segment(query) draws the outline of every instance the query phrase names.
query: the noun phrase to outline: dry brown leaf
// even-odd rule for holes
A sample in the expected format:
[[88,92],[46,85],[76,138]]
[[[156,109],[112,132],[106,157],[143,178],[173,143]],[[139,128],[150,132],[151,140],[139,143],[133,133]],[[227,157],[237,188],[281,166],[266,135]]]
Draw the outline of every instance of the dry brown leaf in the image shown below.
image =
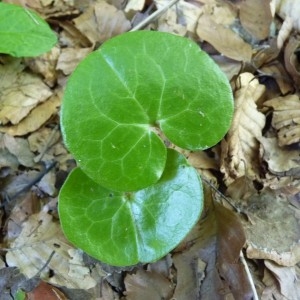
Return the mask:
[[271,107],[275,110],[273,111],[272,126],[278,131],[278,142],[279,146],[284,146],[289,145],[300,142],[300,101],[298,95],[289,95],[284,97],[280,97],[264,102],[264,106]]
[[30,292],[26,294],[26,300],[35,300],[39,299],[50,300],[68,300],[68,298],[58,289],[57,288],[42,281],[41,281],[37,287],[33,290]]
[[[290,78],[286,70],[283,66],[279,61],[273,61],[273,62],[267,65],[262,66],[260,69],[260,74],[263,75],[273,77],[276,82],[280,90],[281,94],[285,95],[290,93],[294,91],[294,88],[293,83]],[[277,94],[269,95],[273,92],[268,89],[267,88],[268,98],[269,99],[280,95],[277,91],[273,91]]]
[[231,81],[233,77],[238,75],[240,72],[242,68],[242,63],[228,58],[222,55],[210,55],[212,59],[216,62],[221,69],[226,75],[229,81]]
[[[239,255],[244,243],[245,238],[241,224],[239,220],[235,214],[219,204],[213,204],[212,194],[209,188],[205,184],[205,212],[203,217],[194,228],[178,248],[176,248],[176,255],[185,255],[180,260],[180,268],[177,269],[178,276],[185,278],[186,268],[191,268],[187,274],[187,279],[193,280],[189,284],[193,289],[200,285],[200,290],[197,298],[184,298],[187,299],[244,299],[252,294],[251,290],[248,284],[248,280],[243,267],[239,261]],[[186,295],[179,291],[177,295]],[[189,292],[183,288],[182,292]],[[183,267],[186,262],[187,266]],[[194,275],[191,279],[192,272]]]
[[7,224],[7,233],[5,238],[6,242],[10,242],[14,240],[14,239],[18,237],[22,229],[22,224],[27,220],[30,215],[37,213],[40,209],[40,200],[37,198],[36,193],[34,193],[30,191],[24,195],[23,193],[21,201],[16,204],[13,208],[9,216]]
[[55,189],[56,178],[56,174],[54,169],[53,169],[43,176],[43,178],[38,182],[37,186],[41,192],[42,192],[50,196],[55,196],[57,192],[56,187]]
[[0,124],[4,125],[10,122],[13,124],[17,124],[29,114],[31,110],[39,104],[49,98],[52,94],[48,86],[47,87],[38,76],[24,71],[25,66],[21,64],[21,60],[17,59],[12,59],[10,62],[4,65],[0,65],[0,76],[1,80],[0,89]]
[[[174,32],[178,31],[181,35],[184,31],[184,29],[194,34],[196,29],[198,19],[202,12],[202,7],[199,7],[196,2],[192,3],[187,2],[182,0],[180,0],[178,3],[169,9],[173,13],[168,13],[170,17],[166,20],[169,22],[169,27],[167,31]],[[159,9],[165,6],[169,1],[167,0],[155,0],[154,2]],[[167,18],[164,16],[162,16],[162,20]]]
[[182,300],[189,299],[198,299],[199,295],[200,282],[205,278],[205,274],[206,263],[200,260],[197,255],[193,256],[188,252],[178,253],[173,256],[174,266],[177,272],[177,276],[176,280],[177,282],[175,290],[172,299]]
[[273,17],[272,17],[270,5],[268,1],[254,0],[248,0],[242,2],[240,6],[240,19],[242,26],[258,40],[266,39],[269,35],[270,27]]
[[260,300],[268,300],[272,299],[281,300],[292,300],[286,298],[280,293],[279,288],[278,282],[272,272],[265,268],[264,271],[262,281],[265,286],[261,294]]
[[178,20],[177,13],[176,11],[172,9],[168,9],[167,12],[162,15],[158,20],[158,25],[157,29],[158,31],[167,32],[173,33],[181,36],[185,36],[187,32],[187,28],[184,26],[180,24],[178,24]]
[[126,5],[125,9],[123,10],[127,13],[132,12],[142,11],[142,10],[145,5],[145,0],[129,0]]
[[[58,223],[52,221],[52,216],[43,211],[38,214],[31,215],[25,223],[21,233],[17,239],[11,243],[10,248],[6,255],[6,261],[9,266],[17,266],[26,277],[31,278],[37,274],[43,267],[53,251],[55,252],[52,258],[46,268],[41,274],[41,278],[49,283],[70,288],[88,289],[96,286],[96,281],[90,276],[90,271],[83,263],[82,256],[82,252],[73,248],[66,240]],[[53,276],[49,276],[49,269],[54,271]]]
[[242,39],[239,35],[229,28],[221,24],[216,23],[213,16],[204,14],[199,18],[196,31],[198,36],[202,39],[210,43],[214,48],[227,57],[237,61],[250,62],[252,55],[252,47]]
[[41,127],[46,121],[56,114],[60,106],[61,102],[61,94],[59,91],[58,94],[54,94],[50,99],[39,105],[32,110],[27,117],[18,124],[13,126],[0,127],[0,132],[5,132],[11,135],[16,136],[21,136],[35,131]]
[[148,271],[157,273],[167,278],[168,276],[169,278],[170,269],[173,263],[172,259],[170,254],[167,254],[166,256],[159,260],[148,265],[147,269]]
[[131,28],[131,24],[126,18],[124,12],[120,10],[118,10],[113,6],[104,1],[100,0],[90,5],[88,9],[82,14],[78,18],[74,19],[75,25],[91,42],[94,45],[101,43],[110,38],[117,35],[127,31]]
[[259,178],[259,163],[258,159],[259,151],[259,144],[258,140],[262,137],[262,130],[265,124],[265,116],[257,110],[256,103],[261,98],[262,98],[265,91],[265,87],[259,83],[251,73],[244,73],[239,76],[240,87],[235,93],[235,111],[231,127],[226,137],[222,142],[221,170],[225,175],[225,180],[228,185],[234,181],[237,178],[245,176],[253,180]]
[[44,77],[45,81],[46,84],[52,87],[53,87],[57,79],[56,68],[57,61],[60,54],[60,47],[56,46],[46,53],[39,56],[39,57],[28,59],[25,60],[26,63],[34,73],[40,74]]
[[60,56],[59,56],[56,68],[57,70],[61,70],[64,74],[64,75],[68,75],[72,73],[80,61],[84,59],[92,50],[92,48],[74,48],[68,47],[63,49],[62,48],[61,52]]
[[263,155],[263,159],[268,163],[268,170],[272,173],[278,176],[291,176],[299,178],[300,176],[300,161],[299,150],[290,150],[278,147],[277,138],[269,138],[261,137],[260,140],[262,148]]
[[173,287],[170,281],[165,277],[159,274],[154,272],[144,271],[143,269],[139,269],[136,273],[131,275],[127,274],[124,281],[126,289],[126,299],[131,300],[154,300],[169,299],[172,295]]
[[279,195],[275,192],[270,190],[266,190],[259,195],[253,195],[247,200],[247,204],[242,211],[247,215],[251,222],[252,223],[243,221],[247,239],[247,257],[253,259],[268,259],[274,261],[278,264],[284,266],[293,266],[300,261],[300,226],[299,222],[300,216],[299,211],[288,205],[288,199],[283,195]]
[[27,139],[29,144],[30,150],[37,153],[40,153],[44,151],[46,146],[49,148],[55,144],[59,141],[61,137],[60,132],[47,127],[43,127],[29,135]]
[[295,267],[287,267],[279,266],[275,263],[271,261],[267,260],[265,260],[265,265],[275,276],[280,286],[280,291],[282,295],[288,299],[300,299],[300,282],[297,276],[296,272]]
[[5,135],[0,135],[0,139],[3,139],[2,143],[3,143],[6,148],[10,153],[14,155],[20,164],[27,167],[32,167],[34,164],[34,159],[33,161],[34,155],[32,151],[30,150],[28,141],[26,139],[22,138],[16,138],[7,134],[3,134]]
[[256,67],[254,68],[259,68],[268,63],[270,63],[275,60],[278,56],[280,52],[275,43],[274,39],[270,39],[269,44],[270,45],[263,45],[256,50],[256,54],[255,52],[252,59],[252,64]]
[[60,42],[62,46],[66,47],[79,48],[83,47],[84,48],[90,48],[92,45],[88,38],[79,31],[71,21],[58,21],[59,26],[63,29],[60,34]]
[[32,8],[30,9],[36,10],[39,14],[45,18],[56,17],[60,17],[72,15],[75,15],[79,13],[78,9],[74,7],[74,0],[6,0],[5,2],[13,3],[19,5],[21,4],[22,6]]
[[295,53],[296,50],[299,49],[300,43],[300,37],[298,36],[296,37],[291,37],[288,42],[285,48],[284,52],[284,56],[285,66],[287,71],[290,75],[294,81],[297,86],[299,86],[300,84],[300,65],[297,57]]

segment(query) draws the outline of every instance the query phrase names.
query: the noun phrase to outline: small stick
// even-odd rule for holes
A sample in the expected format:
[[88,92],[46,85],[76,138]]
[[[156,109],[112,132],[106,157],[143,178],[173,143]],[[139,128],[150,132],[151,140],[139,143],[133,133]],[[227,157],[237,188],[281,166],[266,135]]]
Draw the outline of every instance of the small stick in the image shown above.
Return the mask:
[[222,198],[238,213],[240,214],[241,213],[240,209],[235,206],[225,195],[221,192],[211,183],[205,178],[202,176],[201,175],[201,179],[212,189]]
[[53,129],[53,130],[50,135],[40,154],[35,158],[35,162],[37,162],[41,161],[41,160],[45,154],[46,152],[49,148],[49,146],[53,140],[54,137],[58,129],[58,125],[56,125]]
[[137,31],[141,29],[146,26],[152,22],[161,15],[169,8],[178,2],[180,0],[172,0],[164,6],[158,10],[156,11],[141,22],[135,26],[135,27],[130,30],[130,32],[135,31]]
[[244,255],[242,251],[240,251],[240,257],[241,261],[244,266],[249,282],[250,285],[253,293],[253,300],[259,300],[259,299],[252,276],[247,263],[244,257]]

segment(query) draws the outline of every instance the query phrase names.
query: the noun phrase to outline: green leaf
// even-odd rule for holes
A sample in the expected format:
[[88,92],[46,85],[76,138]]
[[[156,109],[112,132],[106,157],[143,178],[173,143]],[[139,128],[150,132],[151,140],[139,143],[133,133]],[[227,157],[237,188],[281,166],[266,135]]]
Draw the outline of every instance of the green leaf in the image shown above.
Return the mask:
[[89,55],[76,69],[68,82],[63,101],[61,125],[65,142],[84,172],[95,181],[107,188],[123,191],[142,189],[156,182],[163,172],[166,159],[166,148],[155,132],[159,129],[175,144],[183,148],[192,150],[208,148],[220,141],[230,127],[233,110],[233,99],[230,86],[225,76],[215,63],[193,42],[185,38],[162,32],[141,31],[126,33],[110,40],[103,44],[100,49]]
[[0,3],[0,53],[9,54],[16,57],[30,57],[39,55],[50,50],[57,42],[57,37],[46,22],[34,12],[28,9],[24,9],[23,7],[11,4],[4,3]]
[[67,238],[78,247],[97,259],[112,265],[131,265],[141,262],[148,262],[156,260],[165,255],[175,247],[186,235],[199,218],[203,203],[202,185],[197,171],[189,165],[183,156],[170,148],[167,159],[166,168],[162,177],[157,184],[142,190],[130,193],[110,191],[98,185],[83,173],[80,168],[74,169],[61,189],[59,196],[59,212],[62,228]]
[[26,299],[26,293],[21,290],[18,290],[15,295],[13,299],[16,300],[22,300]]

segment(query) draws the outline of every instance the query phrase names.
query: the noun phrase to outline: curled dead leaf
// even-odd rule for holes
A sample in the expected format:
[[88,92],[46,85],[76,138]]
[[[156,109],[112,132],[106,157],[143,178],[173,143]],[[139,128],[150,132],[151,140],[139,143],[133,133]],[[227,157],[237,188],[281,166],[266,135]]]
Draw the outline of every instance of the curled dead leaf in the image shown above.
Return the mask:
[[281,148],[278,145],[277,138],[268,138],[262,137],[260,140],[263,151],[263,158],[268,164],[268,168],[271,173],[280,176],[292,176],[298,178],[300,177],[300,161],[299,150],[292,150]]
[[259,163],[258,159],[259,155],[259,140],[262,135],[262,130],[265,124],[265,116],[257,110],[256,102],[263,97],[265,91],[265,87],[259,83],[251,73],[244,73],[239,76],[240,87],[235,93],[235,111],[231,127],[226,137],[222,142],[221,166],[221,170],[225,175],[225,180],[227,185],[231,183],[237,178],[245,176],[254,180],[260,178]]
[[285,66],[287,71],[294,81],[297,86],[299,86],[300,84],[300,65],[297,57],[296,54],[297,49],[299,49],[300,45],[300,37],[291,37],[288,42],[284,51],[284,56]]
[[295,94],[293,95],[288,95],[284,97],[278,97],[264,102],[264,106],[273,108],[273,112],[272,125],[277,131],[278,135],[278,144],[280,147],[294,144],[300,142],[300,101],[298,96]]

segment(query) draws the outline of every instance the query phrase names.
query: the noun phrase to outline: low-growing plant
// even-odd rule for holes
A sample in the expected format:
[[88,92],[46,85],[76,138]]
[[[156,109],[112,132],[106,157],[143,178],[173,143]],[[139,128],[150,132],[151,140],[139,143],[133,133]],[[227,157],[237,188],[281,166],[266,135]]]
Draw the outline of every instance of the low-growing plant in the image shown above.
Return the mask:
[[100,48],[82,61],[69,79],[64,96],[61,113],[61,127],[65,143],[79,165],[70,174],[59,193],[59,213],[62,227],[67,239],[92,256],[108,264],[120,266],[154,261],[162,257],[178,245],[198,220],[203,206],[203,194],[201,180],[196,169],[189,165],[184,156],[166,146],[172,143],[182,148],[194,151],[206,149],[218,143],[229,129],[233,112],[233,99],[231,89],[227,79],[220,69],[198,45],[188,39],[167,33],[147,31],[125,33],[105,42]]
[[33,11],[22,7],[21,6],[0,2],[0,53],[7,54],[17,57],[31,57],[39,55],[50,50],[54,46],[57,41],[56,35],[45,21]]

